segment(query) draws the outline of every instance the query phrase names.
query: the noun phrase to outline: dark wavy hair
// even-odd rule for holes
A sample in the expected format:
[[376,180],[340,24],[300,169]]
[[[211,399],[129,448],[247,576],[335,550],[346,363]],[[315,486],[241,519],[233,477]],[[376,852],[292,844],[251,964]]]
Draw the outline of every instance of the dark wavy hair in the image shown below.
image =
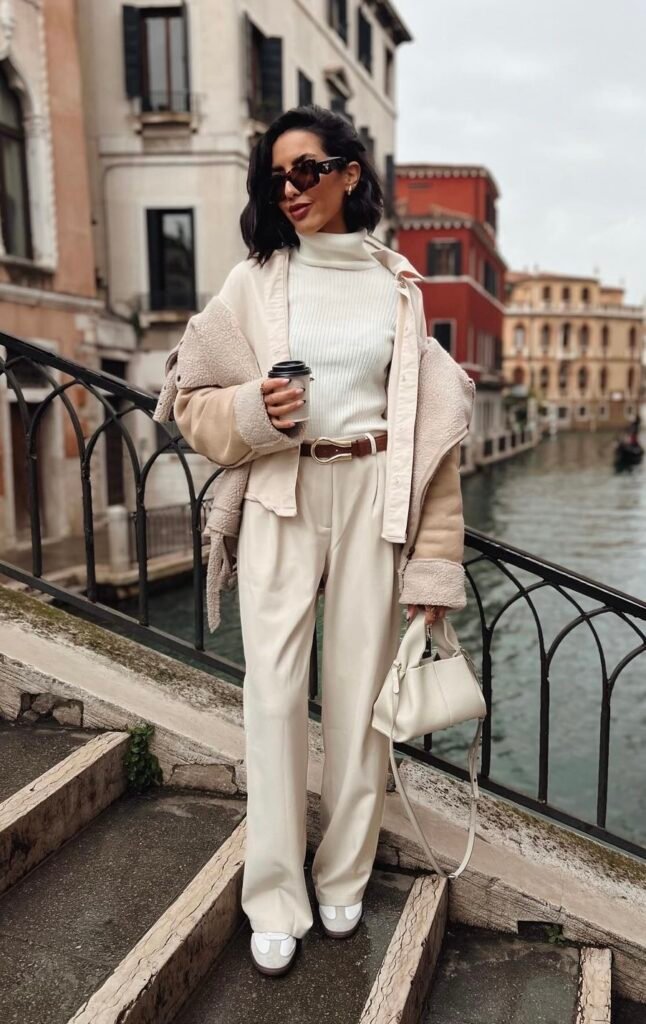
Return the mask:
[[249,257],[255,257],[262,266],[277,248],[299,245],[297,233],[277,205],[269,203],[268,192],[272,166],[272,147],[277,138],[285,132],[294,129],[309,131],[319,137],[326,156],[342,156],[359,163],[361,170],[360,179],[350,195],[345,195],[343,212],[348,232],[365,228],[371,233],[380,220],[383,210],[383,190],[372,160],[351,123],[344,117],[316,105],[307,105],[290,109],[276,118],[251,150],[247,179],[248,201],[240,216],[240,226],[243,239],[249,250]]

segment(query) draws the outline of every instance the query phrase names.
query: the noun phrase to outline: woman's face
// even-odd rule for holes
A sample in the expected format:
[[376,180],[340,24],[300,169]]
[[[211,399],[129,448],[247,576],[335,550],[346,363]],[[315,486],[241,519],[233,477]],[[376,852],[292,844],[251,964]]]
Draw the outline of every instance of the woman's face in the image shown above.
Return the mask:
[[[281,211],[300,234],[313,234],[319,231],[342,233],[347,230],[343,213],[343,203],[348,187],[354,187],[360,176],[360,164],[352,162],[340,170],[335,169],[326,175],[321,175],[318,184],[301,194],[289,180],[285,184],[285,198],[278,204]],[[275,140],[272,150],[272,172],[288,172],[304,158],[313,158],[318,162],[340,154],[325,152],[319,138],[315,133],[294,129],[284,133]]]

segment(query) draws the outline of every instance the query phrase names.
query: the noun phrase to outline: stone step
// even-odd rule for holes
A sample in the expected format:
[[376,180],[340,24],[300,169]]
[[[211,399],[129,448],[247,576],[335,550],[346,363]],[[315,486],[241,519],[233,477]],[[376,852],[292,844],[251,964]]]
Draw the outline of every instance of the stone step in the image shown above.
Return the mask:
[[580,965],[576,1015],[575,1024],[611,1024],[612,953],[610,949],[605,948],[583,947],[580,952]]
[[96,736],[5,800],[0,806],[0,893],[4,892],[75,834],[122,793],[126,786],[124,759],[130,738],[127,732],[106,732]]
[[84,745],[98,733],[95,731],[86,731],[56,724],[44,723],[36,725],[29,723],[19,723],[0,719],[0,803],[45,772],[71,753]]
[[[0,1018],[3,1024],[65,1024],[93,994],[109,980],[124,958],[178,898],[201,869],[237,827],[244,813],[245,803],[209,795],[161,788],[140,796],[126,794],[117,799],[79,833],[0,898]],[[84,1016],[87,1021],[117,1020],[117,1016]],[[124,1014],[118,1020],[136,1020]],[[160,1021],[154,1014],[143,1019]]]
[[420,1019],[420,1024],[516,1024],[521,1020],[537,1024],[569,1024],[576,1019],[579,972],[579,948],[565,944],[499,933],[463,925],[449,924],[430,995]]
[[357,1024],[384,960],[415,881],[414,876],[374,869],[364,896],[364,919],[354,936],[345,940],[334,940],[325,935],[318,917],[308,858],[306,866],[306,880],[314,917],[314,925],[301,941],[294,964],[286,975],[276,978],[262,976],[251,963],[249,946],[251,931],[247,917],[200,987],[174,1020],[174,1024],[266,1024],[298,1024],[315,1021],[319,1024]]

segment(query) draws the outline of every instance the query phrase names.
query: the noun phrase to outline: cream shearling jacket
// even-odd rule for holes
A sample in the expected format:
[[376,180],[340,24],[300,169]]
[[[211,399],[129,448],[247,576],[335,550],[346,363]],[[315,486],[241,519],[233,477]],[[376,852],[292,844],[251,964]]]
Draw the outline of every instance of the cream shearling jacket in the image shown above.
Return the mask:
[[[205,526],[212,538],[207,575],[207,614],[211,632],[219,626],[219,592],[236,584],[235,552],[244,496],[255,499],[279,515],[296,515],[295,489],[300,442],[306,435],[307,421],[283,431],[274,427],[266,411],[260,385],[274,362],[288,359],[287,284],[289,249],[276,251],[263,267],[248,259],[233,267],[219,294],[189,320],[185,332],[166,360],[166,376],[152,419],[162,422],[173,417],[190,447],[224,469],[215,482],[213,507]],[[403,604],[435,604],[458,610],[466,605],[463,567],[464,533],[460,479],[460,443],[469,430],[476,384],[434,338],[428,337],[421,293],[415,282],[420,276],[406,258],[368,236],[366,243],[375,258],[393,273],[399,296],[393,354],[386,383],[388,440],[382,537],[399,547],[399,601]]]

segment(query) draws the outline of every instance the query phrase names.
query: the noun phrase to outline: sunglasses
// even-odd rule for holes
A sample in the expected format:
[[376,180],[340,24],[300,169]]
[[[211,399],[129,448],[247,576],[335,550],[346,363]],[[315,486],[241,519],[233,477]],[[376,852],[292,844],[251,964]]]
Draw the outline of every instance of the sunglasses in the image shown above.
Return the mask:
[[326,175],[337,169],[342,170],[350,161],[345,157],[333,157],[320,161],[310,158],[305,159],[288,172],[276,172],[271,175],[269,187],[269,202],[278,203],[285,199],[285,185],[288,180],[300,194],[312,188],[319,183],[321,174]]

